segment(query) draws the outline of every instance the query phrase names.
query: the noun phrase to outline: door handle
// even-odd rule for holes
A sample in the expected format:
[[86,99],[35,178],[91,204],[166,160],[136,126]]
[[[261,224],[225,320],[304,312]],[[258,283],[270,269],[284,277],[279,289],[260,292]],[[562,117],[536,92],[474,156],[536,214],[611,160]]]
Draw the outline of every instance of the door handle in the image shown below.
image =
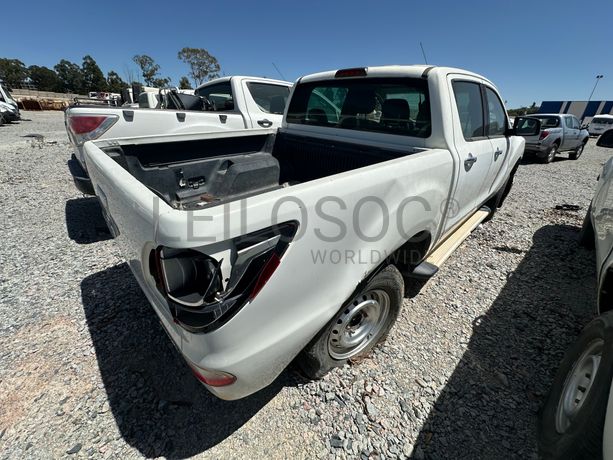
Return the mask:
[[495,162],[502,153],[503,153],[501,149],[499,148],[498,147],[494,153],[494,160]]
[[262,119],[264,120],[258,120],[257,123],[261,126],[267,128],[272,126],[273,122],[267,119]]
[[465,169],[467,172],[472,168],[473,164],[477,161],[477,157],[473,156],[472,153],[469,153],[467,158],[464,161],[464,165]]

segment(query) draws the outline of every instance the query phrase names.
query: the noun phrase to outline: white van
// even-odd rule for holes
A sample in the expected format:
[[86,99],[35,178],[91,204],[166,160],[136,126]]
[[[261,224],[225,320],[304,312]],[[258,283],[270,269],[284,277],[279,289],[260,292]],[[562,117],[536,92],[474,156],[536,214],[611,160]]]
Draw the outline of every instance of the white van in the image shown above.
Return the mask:
[[613,115],[598,115],[593,118],[590,123],[588,129],[590,136],[598,136],[609,129],[613,129]]

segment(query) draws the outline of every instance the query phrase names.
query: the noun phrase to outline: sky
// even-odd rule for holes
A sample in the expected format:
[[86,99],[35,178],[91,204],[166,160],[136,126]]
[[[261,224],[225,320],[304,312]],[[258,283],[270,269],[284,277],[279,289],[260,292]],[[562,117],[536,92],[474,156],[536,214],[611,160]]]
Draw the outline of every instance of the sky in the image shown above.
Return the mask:
[[356,0],[260,1],[220,1],[212,2],[184,0],[179,3],[132,0],[96,2],[57,0],[32,0],[25,5],[18,2],[4,2],[0,57],[21,59],[26,65],[43,65],[51,68],[62,58],[81,64],[84,55],[92,55],[104,72],[115,70],[124,79],[140,73],[131,58],[136,54],[148,54],[161,66],[161,76],[170,76],[175,85],[189,70],[176,56],[182,47],[204,48],[217,58],[225,75],[249,75],[282,78],[272,63],[278,67],[284,79],[292,81],[303,75],[331,69],[392,64],[424,64],[420,43],[423,43],[428,64],[458,67],[479,73],[495,83],[510,109],[549,100],[587,100],[599,74],[603,75],[591,100],[613,100],[613,3],[609,0],[587,3],[575,0],[539,1],[471,1]]

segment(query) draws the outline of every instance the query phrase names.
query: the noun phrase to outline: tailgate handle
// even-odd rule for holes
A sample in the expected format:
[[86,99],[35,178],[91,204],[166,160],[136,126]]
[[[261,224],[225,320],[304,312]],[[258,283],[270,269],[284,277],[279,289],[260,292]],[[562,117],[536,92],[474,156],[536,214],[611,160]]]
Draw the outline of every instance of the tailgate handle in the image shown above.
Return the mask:
[[186,114],[181,112],[177,112],[176,115],[177,118],[179,122],[184,122],[186,118]]

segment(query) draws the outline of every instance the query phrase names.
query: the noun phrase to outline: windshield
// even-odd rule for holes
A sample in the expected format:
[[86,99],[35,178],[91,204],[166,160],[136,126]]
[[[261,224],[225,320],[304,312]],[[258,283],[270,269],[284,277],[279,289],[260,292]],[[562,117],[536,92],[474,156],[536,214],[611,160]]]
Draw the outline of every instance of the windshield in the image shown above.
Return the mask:
[[287,122],[336,128],[378,132],[426,138],[430,136],[431,128],[430,106],[427,81],[421,79],[407,78],[360,78],[358,79],[339,79],[299,84],[295,90],[287,113]]
[[532,118],[536,118],[540,120],[541,122],[541,127],[544,128],[554,128],[559,126],[559,118],[554,116],[531,116]]

